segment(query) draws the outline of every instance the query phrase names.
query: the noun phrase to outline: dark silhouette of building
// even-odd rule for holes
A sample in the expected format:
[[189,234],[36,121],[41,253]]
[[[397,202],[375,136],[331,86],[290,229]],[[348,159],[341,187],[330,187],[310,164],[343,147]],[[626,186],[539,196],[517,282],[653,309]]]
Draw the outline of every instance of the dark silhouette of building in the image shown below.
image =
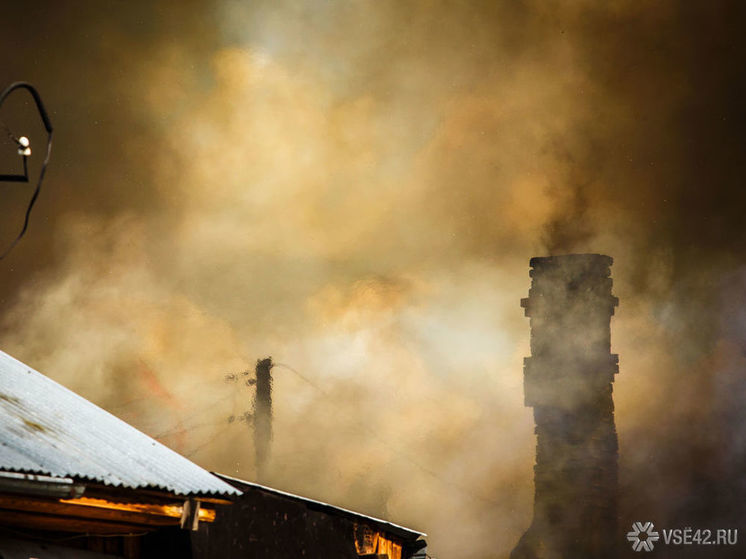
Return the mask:
[[532,283],[528,298],[521,301],[531,325],[531,357],[525,358],[524,371],[525,405],[534,409],[537,440],[535,475],[534,519],[511,555],[511,559],[546,558],[566,559],[615,557],[617,552],[618,446],[613,411],[612,384],[618,369],[618,356],[610,354],[610,319],[619,300],[611,294],[610,268],[613,258],[597,254],[573,254],[530,259]]
[[[371,517],[253,483],[211,473],[23,363],[0,351],[0,558],[75,559],[191,559],[232,558],[279,559],[304,557],[310,559],[425,559],[427,546],[422,533]],[[265,359],[258,370],[268,390],[271,361]]]
[[427,551],[423,533],[359,513],[243,480],[220,474],[215,475],[233,486],[242,493],[230,506],[219,507],[217,519],[208,526],[202,522],[198,531],[192,532],[193,559],[253,558],[258,559],[310,558],[315,559],[425,559]]

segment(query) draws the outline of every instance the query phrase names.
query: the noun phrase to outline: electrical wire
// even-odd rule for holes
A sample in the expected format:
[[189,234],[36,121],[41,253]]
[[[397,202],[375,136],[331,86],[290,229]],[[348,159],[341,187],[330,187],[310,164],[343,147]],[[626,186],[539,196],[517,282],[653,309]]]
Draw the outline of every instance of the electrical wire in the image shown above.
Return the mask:
[[302,374],[294,368],[289,365],[282,363],[273,363],[273,367],[279,367],[284,368],[292,372],[301,379],[314,388],[318,391],[328,396],[328,394],[325,390]]
[[[191,383],[191,384],[183,386],[174,389],[169,387],[168,392],[174,396],[182,396],[185,394],[194,392],[197,389],[209,385],[215,385],[215,380],[211,378]],[[145,401],[148,401],[153,399],[152,395],[145,394],[137,396],[112,406],[107,406],[106,409],[111,412],[122,410]]]
[[192,457],[204,448],[212,444],[219,438],[225,435],[225,434],[229,429],[231,424],[229,424],[229,427],[221,429],[217,434],[212,435],[203,443],[197,446],[192,448],[189,453],[183,454],[187,459]]
[[[443,478],[435,471],[416,460],[400,449],[392,445],[382,437],[365,422],[356,418],[355,422],[368,432],[374,440],[400,458],[410,463],[442,484],[450,487],[458,492],[475,500],[494,506],[499,504],[495,501],[487,497],[480,495],[457,483]],[[330,398],[330,394],[291,366],[280,363],[274,363],[274,366],[279,366],[289,370],[314,388],[324,396]]]
[[181,425],[177,424],[176,426],[151,437],[158,440],[174,436],[188,433],[209,427],[215,427],[221,425],[227,425],[232,423],[229,418],[221,419],[222,420],[203,422],[195,424],[183,424]]
[[216,405],[221,403],[227,400],[233,396],[231,393],[227,395],[217,398],[212,401],[201,410],[189,416],[189,421],[180,420],[164,431],[152,437],[158,439],[177,433],[187,432],[193,429],[199,428],[211,425],[216,425],[222,423],[228,423],[228,419],[214,422],[208,422],[192,423],[195,419],[200,418],[210,412],[214,411]]
[[[18,235],[0,255],[0,259],[4,259],[22,239],[28,230],[31,212],[40,193],[43,180],[45,176],[51,154],[53,133],[53,128],[47,112],[40,96],[36,89],[30,84],[26,82],[14,82],[0,94],[0,108],[12,91],[20,89],[26,89],[33,98],[47,134],[47,148],[45,157],[42,164],[37,183],[26,210],[22,228]],[[18,146],[24,150],[23,154],[24,175],[0,175],[0,181],[23,182],[28,182],[27,155],[25,151],[29,144],[24,145],[23,138],[18,138],[14,136],[4,122],[3,125],[9,136]]]
[[[499,504],[493,499],[480,495],[457,483],[442,477],[434,470],[413,458],[405,452],[390,443],[363,421],[355,418],[355,423],[359,424],[377,443],[392,452],[395,456],[406,461],[445,486],[473,499],[494,506]],[[210,445],[218,438],[224,435],[229,429],[233,421],[221,421],[182,425],[177,424],[153,437],[157,440],[175,434],[179,434],[199,430],[203,428],[224,425],[223,429],[219,430],[217,434],[212,434],[203,442],[192,448],[184,455],[189,458],[196,454],[204,448]],[[279,367],[290,371],[326,398],[332,398],[331,394],[307,376],[288,364],[274,362],[272,368]],[[192,415],[189,419],[193,420],[212,410],[214,405],[236,395],[235,393],[218,399],[212,404],[196,414]]]

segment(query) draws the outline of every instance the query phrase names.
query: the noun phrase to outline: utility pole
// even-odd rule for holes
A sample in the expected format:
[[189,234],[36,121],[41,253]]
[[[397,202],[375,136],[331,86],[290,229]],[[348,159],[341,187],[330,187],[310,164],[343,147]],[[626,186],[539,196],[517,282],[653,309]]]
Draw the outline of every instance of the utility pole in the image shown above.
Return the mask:
[[256,362],[256,388],[254,404],[254,440],[256,456],[256,467],[258,482],[264,482],[266,478],[266,468],[269,457],[272,435],[272,381],[271,370],[273,366],[272,359],[269,357]]

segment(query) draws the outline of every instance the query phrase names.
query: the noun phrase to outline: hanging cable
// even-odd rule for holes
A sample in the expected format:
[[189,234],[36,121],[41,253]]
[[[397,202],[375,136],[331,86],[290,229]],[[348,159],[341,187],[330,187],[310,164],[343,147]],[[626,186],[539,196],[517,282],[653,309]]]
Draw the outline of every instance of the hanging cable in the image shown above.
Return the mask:
[[[359,417],[355,417],[354,420],[362,429],[368,432],[372,439],[401,459],[411,464],[443,485],[448,486],[455,491],[472,499],[493,506],[499,505],[496,500],[474,492],[466,486],[443,477],[434,469],[424,464],[396,446],[390,443],[385,437],[380,434],[366,422],[359,419]],[[289,365],[281,363],[274,363],[274,367],[281,367],[289,370],[301,379],[313,387],[323,396],[327,398],[333,397],[330,393]],[[348,417],[352,420],[352,415]]]
[[[53,132],[52,124],[39,94],[33,86],[26,82],[14,82],[0,94],[0,108],[12,92],[19,89],[26,89],[34,100],[38,112],[48,136],[46,152],[35,188],[26,210],[22,229],[12,242],[0,255],[0,259],[5,258],[24,236],[28,228],[31,212],[39,195],[51,153]],[[18,152],[23,158],[23,174],[6,174],[0,175],[0,181],[9,182],[29,182],[27,160],[31,153],[30,141],[24,136],[16,137],[3,121],[2,125],[9,137],[18,146]]]

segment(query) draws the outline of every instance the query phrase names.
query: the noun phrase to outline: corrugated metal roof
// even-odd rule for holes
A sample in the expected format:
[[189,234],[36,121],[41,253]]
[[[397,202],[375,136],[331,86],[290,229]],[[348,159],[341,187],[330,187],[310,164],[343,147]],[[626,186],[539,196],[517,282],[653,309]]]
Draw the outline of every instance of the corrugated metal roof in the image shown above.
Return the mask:
[[426,537],[427,534],[398,525],[391,522],[366,515],[319,501],[307,498],[223,474],[215,472],[215,475],[239,488],[244,493],[252,489],[261,491],[303,503],[310,508],[328,513],[366,521],[376,526],[383,531],[394,534],[406,540],[415,540],[420,537]]
[[133,488],[157,488],[183,495],[239,494],[235,488],[123,421],[0,350],[0,470],[32,473],[91,480],[118,487]]

